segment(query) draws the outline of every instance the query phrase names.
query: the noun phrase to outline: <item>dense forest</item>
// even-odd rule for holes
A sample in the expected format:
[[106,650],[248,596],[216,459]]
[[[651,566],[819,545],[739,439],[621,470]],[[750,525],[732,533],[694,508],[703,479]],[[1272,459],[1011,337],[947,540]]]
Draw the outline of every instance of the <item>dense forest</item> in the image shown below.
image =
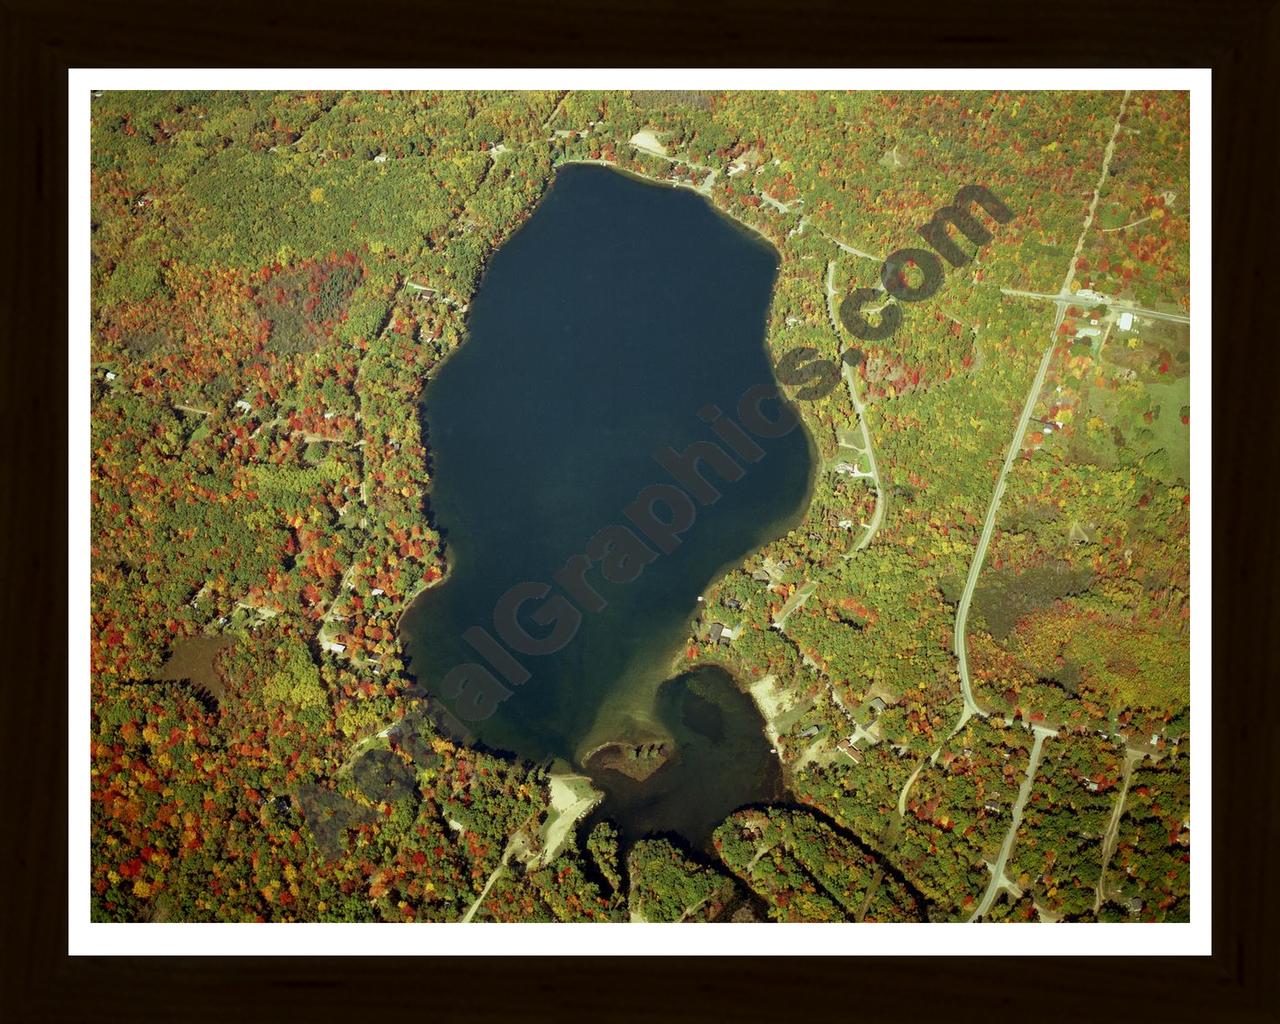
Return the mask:
[[[1189,309],[1188,99],[1184,93],[637,93],[100,93],[92,101],[91,621],[93,918],[105,921],[937,921],[981,918],[992,921],[1189,919],[1189,329],[1175,318]],[[468,307],[490,255],[524,221],[565,161],[597,161],[689,188],[772,241],[782,256],[766,341],[777,359],[802,346],[845,368],[840,384],[798,402],[823,460],[805,522],[717,580],[676,661],[723,663],[757,699],[785,768],[791,803],[735,812],[698,851],[659,835],[625,847],[607,822],[578,827],[568,817],[573,779],[472,746],[412,691],[397,630],[405,606],[450,570],[430,509],[431,463],[418,415],[423,383],[466,337]],[[859,288],[884,290],[882,264],[892,250],[921,246],[920,228],[969,183],[988,187],[1012,213],[979,247],[952,230],[967,258],[923,301],[880,301],[903,315],[889,338],[855,340],[838,315],[842,298]],[[976,587],[965,587],[1010,440],[1016,447]],[[972,704],[965,704],[953,633],[963,603]],[[1025,434],[1014,431],[1045,354],[1048,367]],[[1060,311],[1048,300],[1068,273],[1082,300]],[[708,635],[713,620],[739,627],[728,645]],[[1108,301],[1175,316],[1111,315]]]

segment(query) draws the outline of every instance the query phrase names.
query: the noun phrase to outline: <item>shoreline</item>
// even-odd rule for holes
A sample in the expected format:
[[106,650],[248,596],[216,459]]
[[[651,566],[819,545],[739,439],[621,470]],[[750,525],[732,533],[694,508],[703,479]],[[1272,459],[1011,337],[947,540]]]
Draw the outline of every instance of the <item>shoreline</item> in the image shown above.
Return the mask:
[[[602,166],[646,185],[681,188],[699,195],[717,215],[771,248],[776,264],[759,344],[768,364],[774,363],[771,336],[773,305],[777,297],[777,275],[785,261],[782,246],[756,227],[717,205],[709,191],[689,182],[657,178],[604,159],[570,158],[552,162],[546,184],[534,202],[522,211],[514,225],[494,243],[477,276],[469,302],[479,293],[496,253],[529,221],[551,191],[560,167],[573,165]],[[601,739],[602,730],[594,726],[585,734],[589,745],[574,754],[574,763],[585,770],[588,761],[609,746],[671,742],[667,730],[656,727],[655,713],[659,689],[691,667],[680,662],[685,637],[681,637],[667,649],[672,651],[659,678],[649,687],[643,710],[633,705],[625,714],[637,728],[610,729],[613,738]],[[770,372],[770,383],[776,386],[802,428],[811,463],[798,511],[781,519],[762,541],[738,558],[729,559],[715,569],[701,589],[712,589],[750,558],[804,523],[811,510],[820,472],[821,452],[814,426],[800,402],[786,393],[786,387]],[[412,671],[409,650],[404,643],[406,619],[427,592],[452,579],[456,566],[452,560],[442,559],[441,575],[430,581],[422,581],[405,597],[396,617],[396,633],[401,645],[409,689],[427,690],[425,680]],[[776,749],[777,736],[772,719],[748,685],[729,664],[709,658],[694,665],[713,665],[729,675],[737,689],[751,697],[761,715],[764,735]],[[418,405],[426,442],[430,443],[426,420],[427,389],[442,367],[469,342],[468,315],[463,315],[461,342],[432,368],[432,379],[425,377]],[[433,485],[424,490],[424,506],[430,507]],[[689,609],[691,616],[699,612],[698,604]],[[652,659],[661,663],[662,653]]]
[[[749,682],[741,675],[738,668],[718,658],[708,657],[693,663],[694,667],[709,666],[720,670],[730,677],[736,688],[751,699],[762,720],[765,738],[769,740],[772,748],[778,749],[779,734],[775,725],[775,719],[785,713],[782,708],[774,706],[774,702],[768,700],[758,690],[765,687],[773,687],[776,682],[776,674],[770,673]],[[780,749],[778,755],[781,763]]]
[[[782,260],[782,250],[776,242],[756,226],[743,220],[714,202],[712,189],[672,179],[654,177],[621,165],[615,162],[602,159],[580,158],[567,158],[551,164],[553,171],[563,166],[572,165],[602,166],[654,186],[667,186],[691,191],[705,200],[716,213],[728,219],[737,227],[754,235],[767,244],[778,255],[780,267]],[[713,182],[719,175],[712,170],[710,178]],[[654,153],[647,154],[659,159]]]
[[[530,866],[543,867],[552,862],[559,854],[582,820],[596,808],[606,797],[605,792],[597,787],[594,779],[577,772],[560,772],[552,769],[547,780],[550,807],[555,816],[548,819],[541,837],[543,845],[541,852],[535,857]],[[587,793],[580,791],[584,783]]]

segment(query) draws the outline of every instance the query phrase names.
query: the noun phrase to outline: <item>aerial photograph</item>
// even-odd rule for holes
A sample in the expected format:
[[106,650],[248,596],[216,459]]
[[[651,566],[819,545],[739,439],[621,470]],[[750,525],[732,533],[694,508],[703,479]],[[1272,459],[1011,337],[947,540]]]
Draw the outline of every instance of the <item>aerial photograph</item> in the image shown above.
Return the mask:
[[1188,90],[93,90],[89,124],[88,345],[88,520],[87,698],[89,875],[72,876],[94,923],[1174,923],[1191,921],[1191,104]]

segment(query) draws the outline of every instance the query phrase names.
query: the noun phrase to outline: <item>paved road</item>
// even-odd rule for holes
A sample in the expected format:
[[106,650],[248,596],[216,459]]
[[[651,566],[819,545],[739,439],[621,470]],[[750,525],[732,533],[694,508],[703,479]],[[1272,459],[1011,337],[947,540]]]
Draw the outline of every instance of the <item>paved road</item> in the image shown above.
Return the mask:
[[867,458],[871,473],[864,475],[871,479],[875,490],[876,501],[870,524],[854,550],[862,550],[869,546],[883,521],[887,505],[887,495],[880,476],[866,421],[865,410],[856,390],[856,374],[853,368],[845,362],[842,372],[846,382],[851,402],[855,408],[865,447],[863,453]]
[[1104,306],[1120,312],[1129,312],[1136,316],[1173,322],[1183,324],[1190,324],[1190,318],[1184,315],[1148,309],[1123,300],[1111,299],[1100,301],[1081,297],[1077,294],[1061,293],[1055,295],[1005,288],[1000,291],[1006,295],[1032,298],[1053,302],[1064,308],[1071,305],[1079,307],[1089,307]]
[[[847,363],[842,363],[842,374],[847,386],[850,399],[855,411],[862,440],[862,453],[866,456],[870,471],[869,475],[875,491],[876,503],[872,517],[862,538],[856,546],[854,551],[860,551],[869,546],[883,520],[887,505],[887,496],[879,472],[874,449],[866,421],[865,408],[858,394],[854,368]],[[835,291],[833,281],[836,260],[828,260],[825,282],[826,303],[829,321],[839,341],[843,338],[834,304]]]
[[[1061,299],[1072,293],[1076,264],[1095,215],[1102,187],[1106,181],[1123,115],[1130,93],[1126,89],[1104,154],[1101,170],[1088,211],[1062,283],[1056,296],[1046,296],[1056,302],[1057,310],[1048,345],[1041,360],[995,487],[957,612],[954,641],[959,667],[964,708],[952,736],[975,714],[984,714],[973,699],[967,665],[966,624],[973,591],[984,561],[1009,473],[1018,454],[1034,408],[1037,403],[1057,342],[1057,331],[1064,318],[1068,302]],[[986,914],[1000,889],[1010,885],[1004,874],[1005,865],[1012,849],[1039,762],[1044,738],[1057,733],[1042,726],[1033,726],[1035,737],[1026,776],[1013,810],[1012,820],[996,863],[991,870],[991,881],[970,921],[976,921]]]
[[922,759],[913,772],[908,778],[904,784],[899,794],[897,809],[900,817],[905,816],[906,810],[906,802],[909,791],[925,765],[927,759]]
[[[963,705],[962,713],[951,735],[955,735],[974,714],[986,716],[973,697],[967,662],[966,627],[972,596],[985,559],[1009,473],[1019,452],[1034,409],[1039,399],[1058,339],[1057,331],[1064,318],[1067,304],[1058,301],[1056,314],[1050,333],[1050,338],[1033,381],[995,486],[984,523],[957,610],[954,634],[954,647],[958,662]],[[1125,91],[1108,144],[1105,149],[1100,176],[1058,295],[1071,294],[1076,264],[1094,218],[1102,186],[1106,180],[1129,91]]]
[[961,716],[950,735],[955,735],[974,714],[985,717],[986,713],[977,704],[973,696],[967,661],[967,621],[974,592],[994,529],[996,519],[1013,463],[1021,451],[1022,442],[1044,383],[1057,342],[1057,329],[1065,314],[1065,308],[1059,307],[1051,332],[1051,340],[1043,355],[1030,389],[994,489],[980,536],[957,608],[954,633],[954,649],[957,658],[963,704]]
[[991,879],[977,908],[969,921],[975,922],[988,912],[999,891],[1010,884],[1004,873],[1006,863],[1014,844],[1025,806],[1029,796],[1041,756],[1044,739],[1048,736],[1056,736],[1057,732],[1042,726],[1033,726],[1034,739],[1026,774],[1012,811],[1012,820],[1003,842],[996,862],[991,868]]
[[820,229],[816,229],[819,234],[833,243],[844,252],[863,258],[872,260],[878,262],[882,262],[882,258],[849,245]]

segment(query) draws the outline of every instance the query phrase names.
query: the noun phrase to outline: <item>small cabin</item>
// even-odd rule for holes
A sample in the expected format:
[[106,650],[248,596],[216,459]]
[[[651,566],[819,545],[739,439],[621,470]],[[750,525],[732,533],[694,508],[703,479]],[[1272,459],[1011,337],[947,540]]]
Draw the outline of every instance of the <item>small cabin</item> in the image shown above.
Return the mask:
[[739,630],[719,622],[715,622],[711,628],[710,635],[712,642],[727,645],[738,636]]

